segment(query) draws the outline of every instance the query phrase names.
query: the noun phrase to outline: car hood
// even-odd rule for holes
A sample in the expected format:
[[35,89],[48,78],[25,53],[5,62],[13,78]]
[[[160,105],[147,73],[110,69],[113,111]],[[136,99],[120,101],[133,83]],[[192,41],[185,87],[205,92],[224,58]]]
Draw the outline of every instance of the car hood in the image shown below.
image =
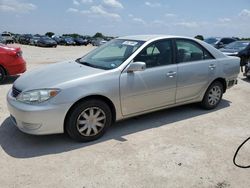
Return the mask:
[[44,66],[46,67],[36,69],[36,70],[26,72],[21,76],[14,82],[14,87],[18,89],[18,90],[25,91],[44,88],[56,88],[63,84],[74,80],[83,79],[106,71],[104,70],[103,70],[82,65],[74,61],[69,61],[67,62],[57,63],[50,65]]

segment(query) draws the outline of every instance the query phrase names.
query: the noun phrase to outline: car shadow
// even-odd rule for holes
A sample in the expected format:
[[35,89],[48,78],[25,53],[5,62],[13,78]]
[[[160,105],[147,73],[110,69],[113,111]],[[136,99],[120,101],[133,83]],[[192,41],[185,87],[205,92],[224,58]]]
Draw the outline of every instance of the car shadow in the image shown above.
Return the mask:
[[248,78],[241,78],[241,80],[246,82],[250,83],[250,79]]
[[121,121],[116,123],[112,126],[110,128],[104,136],[98,140],[86,143],[82,143],[76,142],[71,139],[65,134],[52,135],[42,136],[38,136],[30,135],[23,133],[16,128],[13,124],[9,117],[4,120],[0,127],[0,144],[3,150],[9,155],[16,158],[30,158],[52,154],[56,154],[78,149],[86,147],[110,140],[114,139],[120,142],[130,141],[123,137],[128,135],[142,131],[159,127],[164,126],[174,126],[172,123],[192,118],[198,116],[214,112],[218,110],[223,109],[229,107],[231,102],[226,100],[222,100],[220,104],[216,109],[212,110],[204,110],[199,107],[195,104],[188,105],[167,109],[152,113]]
[[12,84],[16,81],[15,80],[20,76],[18,75],[14,76],[10,76],[6,77],[2,83],[0,83],[0,85],[7,85]]

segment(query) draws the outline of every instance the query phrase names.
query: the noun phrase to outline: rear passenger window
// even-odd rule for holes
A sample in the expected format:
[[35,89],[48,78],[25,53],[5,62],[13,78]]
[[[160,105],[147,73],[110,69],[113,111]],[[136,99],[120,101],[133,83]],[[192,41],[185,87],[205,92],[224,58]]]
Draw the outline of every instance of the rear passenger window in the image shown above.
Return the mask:
[[179,63],[182,62],[200,61],[202,60],[213,59],[213,57],[204,49],[200,46],[194,42],[186,40],[178,40],[176,41],[177,49],[177,58]]

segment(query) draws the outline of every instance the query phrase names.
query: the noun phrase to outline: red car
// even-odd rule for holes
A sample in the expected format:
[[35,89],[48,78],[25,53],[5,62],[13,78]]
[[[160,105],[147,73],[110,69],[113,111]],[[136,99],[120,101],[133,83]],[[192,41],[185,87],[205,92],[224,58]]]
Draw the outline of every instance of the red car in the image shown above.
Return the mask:
[[1,44],[0,45],[0,83],[3,81],[6,76],[11,76],[15,75],[20,74],[26,71],[26,63],[23,58],[22,56],[22,52],[20,48],[11,47]]

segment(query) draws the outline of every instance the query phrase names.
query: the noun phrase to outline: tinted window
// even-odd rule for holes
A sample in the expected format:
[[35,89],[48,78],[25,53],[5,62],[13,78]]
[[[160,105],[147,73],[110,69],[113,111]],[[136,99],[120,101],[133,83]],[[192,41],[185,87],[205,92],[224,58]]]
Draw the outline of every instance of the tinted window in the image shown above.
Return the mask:
[[200,46],[194,42],[187,40],[178,40],[176,41],[177,49],[177,56],[178,62],[183,62],[198,61],[208,59],[213,59],[213,57],[205,50]]
[[160,41],[154,42],[150,44],[146,47],[135,57],[134,61],[138,61],[145,62],[147,68],[161,66],[171,64],[173,63],[172,59],[172,44],[171,40],[162,40]]
[[225,38],[220,41],[224,44],[228,44],[235,41],[235,39],[227,38]]

